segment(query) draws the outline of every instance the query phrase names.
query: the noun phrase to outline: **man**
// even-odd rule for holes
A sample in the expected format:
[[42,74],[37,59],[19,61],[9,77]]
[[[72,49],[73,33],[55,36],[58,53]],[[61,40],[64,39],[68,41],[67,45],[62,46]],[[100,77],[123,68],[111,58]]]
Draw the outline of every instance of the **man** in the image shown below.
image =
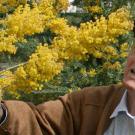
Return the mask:
[[0,110],[1,118],[0,135],[6,135],[4,134],[15,135],[131,135],[135,134],[134,122],[135,110],[135,53],[133,52],[129,54],[124,74],[123,85],[116,85],[97,87],[91,87],[85,88],[79,92],[75,92],[66,95],[62,97],[55,101],[50,101],[36,106],[30,103],[26,103],[21,101],[2,101],[2,106]]

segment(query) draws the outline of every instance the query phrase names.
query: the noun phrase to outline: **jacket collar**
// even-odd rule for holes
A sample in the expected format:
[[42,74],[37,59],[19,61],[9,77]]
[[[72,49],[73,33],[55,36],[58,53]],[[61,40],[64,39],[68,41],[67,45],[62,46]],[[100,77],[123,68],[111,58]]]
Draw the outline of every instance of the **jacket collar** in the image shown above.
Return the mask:
[[115,109],[111,115],[110,118],[114,118],[117,117],[120,112],[125,112],[128,116],[127,102],[127,90],[126,90],[123,95],[120,102]]
[[111,120],[110,117],[116,107],[119,103],[124,93],[126,88],[125,89],[123,85],[119,86],[121,87],[115,87],[115,91],[108,102],[104,108],[103,112],[101,116],[101,118],[99,122],[99,126],[98,124],[96,135],[103,135],[105,131],[108,127],[111,122],[112,118]]

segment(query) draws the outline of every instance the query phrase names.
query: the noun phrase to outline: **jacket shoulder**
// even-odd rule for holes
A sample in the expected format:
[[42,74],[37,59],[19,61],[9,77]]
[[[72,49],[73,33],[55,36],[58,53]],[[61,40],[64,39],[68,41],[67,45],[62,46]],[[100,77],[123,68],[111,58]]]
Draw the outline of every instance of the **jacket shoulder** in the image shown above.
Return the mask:
[[114,85],[104,86],[88,87],[82,89],[80,93],[81,93],[83,100],[84,104],[89,105],[87,104],[92,105],[100,106],[104,105],[103,106],[112,98],[116,95],[120,96],[121,98],[121,93],[125,92],[124,91],[124,89],[123,85],[118,85],[112,84]]

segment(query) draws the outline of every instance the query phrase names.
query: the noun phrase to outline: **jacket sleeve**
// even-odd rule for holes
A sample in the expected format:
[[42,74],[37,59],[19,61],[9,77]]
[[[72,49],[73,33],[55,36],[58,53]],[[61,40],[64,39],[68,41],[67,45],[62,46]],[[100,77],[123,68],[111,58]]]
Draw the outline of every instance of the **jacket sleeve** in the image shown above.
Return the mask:
[[6,133],[10,135],[72,135],[77,134],[78,128],[79,130],[80,116],[81,97],[82,98],[81,92],[74,92],[71,94],[66,94],[65,96],[61,97],[55,101],[51,101],[40,104],[36,106],[31,103],[27,103],[22,101],[3,101],[4,104],[7,109],[8,113],[7,119],[5,123],[0,126],[0,135],[5,135]]

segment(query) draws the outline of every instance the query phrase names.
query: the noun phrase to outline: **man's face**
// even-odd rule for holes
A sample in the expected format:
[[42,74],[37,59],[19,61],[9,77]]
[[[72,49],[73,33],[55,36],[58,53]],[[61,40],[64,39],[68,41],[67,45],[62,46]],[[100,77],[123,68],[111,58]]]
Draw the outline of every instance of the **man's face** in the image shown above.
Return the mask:
[[129,57],[128,55],[126,66],[124,72],[123,84],[125,85],[128,90],[135,90],[135,53],[131,53],[133,54],[129,54]]

